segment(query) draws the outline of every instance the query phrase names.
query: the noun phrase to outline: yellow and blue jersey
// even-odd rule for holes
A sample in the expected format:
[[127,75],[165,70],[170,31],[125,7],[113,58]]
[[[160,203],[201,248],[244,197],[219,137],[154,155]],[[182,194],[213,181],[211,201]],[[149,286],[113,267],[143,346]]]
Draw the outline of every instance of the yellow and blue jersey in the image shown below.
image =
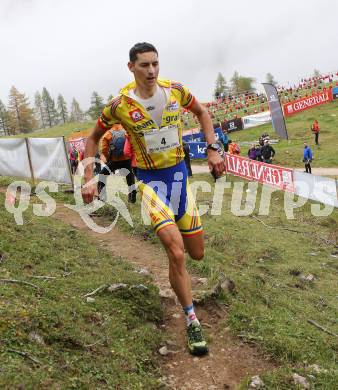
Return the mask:
[[149,153],[147,151],[144,134],[159,128],[150,115],[142,105],[129,96],[129,91],[136,88],[135,81],[122,88],[120,94],[109,103],[104,109],[98,121],[98,126],[104,130],[110,129],[114,124],[119,123],[123,126],[130,136],[132,146],[136,154],[137,166],[142,169],[159,169],[174,166],[184,159],[184,153],[182,145],[182,127],[180,113],[182,107],[188,108],[193,104],[194,98],[188,89],[180,83],[168,80],[158,79],[158,86],[169,89],[168,100],[163,110],[161,127],[173,126],[177,127],[180,145],[172,149],[165,151]]

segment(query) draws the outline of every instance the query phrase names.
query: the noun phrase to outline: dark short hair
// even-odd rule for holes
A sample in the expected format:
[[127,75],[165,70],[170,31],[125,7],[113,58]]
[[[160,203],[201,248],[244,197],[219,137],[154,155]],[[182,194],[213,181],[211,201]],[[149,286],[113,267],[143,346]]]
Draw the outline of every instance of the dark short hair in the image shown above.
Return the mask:
[[150,52],[154,52],[157,54],[158,54],[157,50],[152,44],[145,42],[141,42],[143,43],[137,43],[130,49],[129,54],[129,58],[131,62],[135,62],[137,59],[137,54],[140,53]]

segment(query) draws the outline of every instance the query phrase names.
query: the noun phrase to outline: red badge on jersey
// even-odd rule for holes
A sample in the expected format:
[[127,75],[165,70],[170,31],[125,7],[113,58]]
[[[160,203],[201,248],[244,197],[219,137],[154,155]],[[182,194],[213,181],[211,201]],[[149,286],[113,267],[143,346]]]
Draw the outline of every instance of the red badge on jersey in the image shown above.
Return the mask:
[[137,122],[145,118],[144,117],[144,116],[140,110],[141,109],[136,109],[134,110],[130,112],[129,111],[129,115],[134,122]]

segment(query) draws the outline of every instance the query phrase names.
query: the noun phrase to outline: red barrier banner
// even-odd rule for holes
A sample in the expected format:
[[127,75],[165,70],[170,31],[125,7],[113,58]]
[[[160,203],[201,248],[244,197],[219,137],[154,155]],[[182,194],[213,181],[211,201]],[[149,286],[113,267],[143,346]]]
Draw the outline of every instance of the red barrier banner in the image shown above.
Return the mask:
[[262,184],[270,185],[278,189],[290,192],[294,192],[293,170],[288,168],[281,167],[276,165],[268,164],[246,158],[236,155],[226,153],[225,156],[226,168],[226,172],[234,175],[242,177],[248,180],[256,181]]
[[285,116],[289,116],[294,114],[316,106],[332,101],[333,98],[332,93],[332,89],[328,90],[320,93],[309,97],[302,98],[292,102],[283,105],[284,113]]
[[79,138],[75,139],[72,139],[68,141],[70,144],[72,146],[78,151],[84,152],[86,144],[86,142],[87,138]]

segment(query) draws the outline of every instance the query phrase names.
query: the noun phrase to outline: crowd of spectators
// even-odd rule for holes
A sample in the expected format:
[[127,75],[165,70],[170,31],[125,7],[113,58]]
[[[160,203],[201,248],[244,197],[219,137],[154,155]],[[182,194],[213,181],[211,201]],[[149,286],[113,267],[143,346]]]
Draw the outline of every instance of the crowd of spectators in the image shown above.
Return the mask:
[[[204,104],[210,116],[214,122],[220,122],[238,117],[250,115],[269,110],[268,104],[265,94],[261,94],[251,91],[247,91],[242,93],[227,95],[221,94],[216,100]],[[299,83],[292,86],[277,86],[278,95],[282,104],[304,97],[309,97],[321,92],[325,91],[334,86],[338,86],[338,72],[334,73],[324,74],[301,79]],[[193,117],[191,113],[183,109],[182,114],[183,123],[185,128],[194,127],[197,123],[197,119]]]
[[271,164],[273,159],[275,155],[275,151],[270,142],[269,134],[265,133],[260,136],[258,144],[252,144],[247,153],[249,159],[260,161],[266,163]]

